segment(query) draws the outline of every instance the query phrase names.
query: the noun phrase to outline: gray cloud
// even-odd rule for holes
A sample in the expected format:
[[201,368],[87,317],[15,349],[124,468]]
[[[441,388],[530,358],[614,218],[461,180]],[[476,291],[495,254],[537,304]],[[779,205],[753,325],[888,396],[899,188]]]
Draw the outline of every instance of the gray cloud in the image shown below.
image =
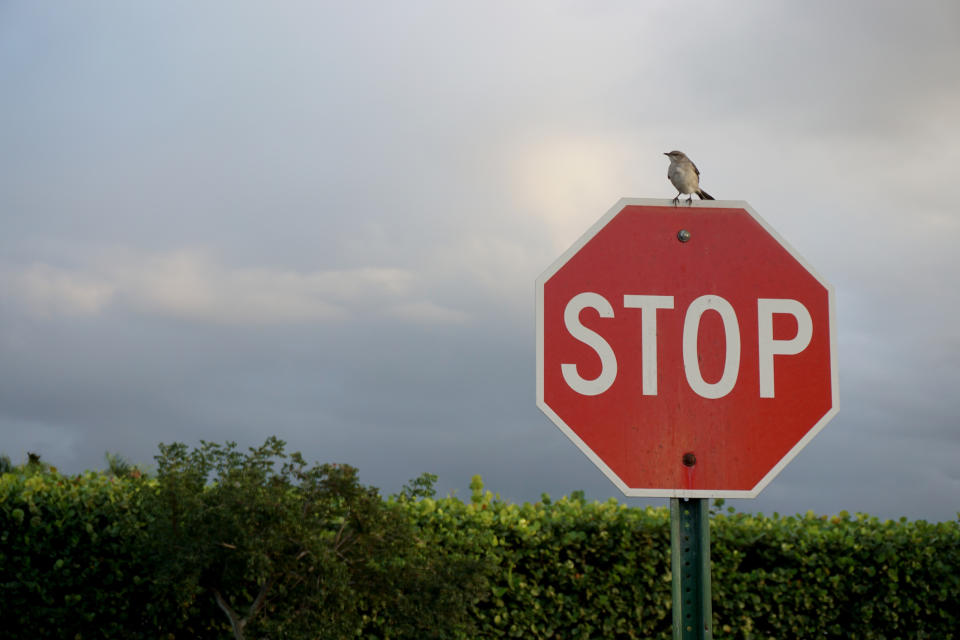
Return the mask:
[[105,449],[148,463],[159,441],[234,439],[250,445],[275,432],[311,458],[356,463],[365,479],[390,491],[424,470],[440,473],[442,490],[465,489],[472,473],[483,473],[490,488],[518,501],[582,488],[598,499],[616,489],[534,407],[533,282],[537,275],[621,196],[671,197],[662,151],[680,147],[695,159],[711,194],[747,201],[838,289],[841,413],[756,500],[735,505],[770,512],[861,510],[888,517],[954,518],[956,506],[960,361],[955,245],[960,217],[949,192],[960,156],[957,7],[933,1],[919,11],[888,3],[638,5],[634,3],[329,5],[167,2],[132,5],[88,4],[82,9],[7,2],[0,9],[0,80],[5,88],[0,185],[0,430],[4,451],[15,457],[35,449],[70,472],[101,465]]

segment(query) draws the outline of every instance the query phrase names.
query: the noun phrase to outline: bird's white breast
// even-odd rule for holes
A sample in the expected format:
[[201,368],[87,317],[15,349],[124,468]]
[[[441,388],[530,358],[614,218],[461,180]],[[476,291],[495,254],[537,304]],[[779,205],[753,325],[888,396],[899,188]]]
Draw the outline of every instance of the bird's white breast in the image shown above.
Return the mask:
[[691,166],[677,163],[672,163],[668,169],[668,178],[680,192],[686,194],[695,192],[698,188],[698,181],[696,173]]

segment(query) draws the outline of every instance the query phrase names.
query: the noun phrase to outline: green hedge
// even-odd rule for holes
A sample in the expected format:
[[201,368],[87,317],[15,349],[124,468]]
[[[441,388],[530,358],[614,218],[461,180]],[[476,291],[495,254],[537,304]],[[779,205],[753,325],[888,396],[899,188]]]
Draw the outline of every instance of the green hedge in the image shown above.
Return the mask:
[[[711,519],[712,603],[716,638],[955,638],[960,627],[960,522],[932,523],[921,521],[882,521],[866,515],[767,517],[736,513],[715,513]],[[669,509],[629,508],[613,500],[602,503],[567,498],[518,506],[496,500],[477,483],[469,505],[455,499],[425,500],[409,506],[413,517],[443,545],[472,548],[493,558],[497,566],[489,599],[475,606],[483,637],[566,638],[671,638],[669,542]]]
[[4,638],[157,638],[157,631],[172,612],[155,601],[151,578],[143,569],[150,564],[142,541],[148,526],[142,505],[144,482],[117,479],[91,472],[71,478],[54,473],[7,473],[0,476],[0,628]]
[[474,605],[481,638],[650,638],[669,634],[671,626],[671,589],[669,561],[669,512],[665,509],[630,509],[613,501],[601,503],[567,499],[518,505],[495,500],[476,485],[470,505],[453,498],[437,500],[427,499],[408,505],[412,516],[422,529],[440,545],[461,552],[483,554],[497,567],[490,580],[490,597]]
[[884,521],[862,514],[852,517],[845,513],[829,518],[808,512],[805,516],[764,518],[741,514],[715,517],[712,521],[713,606],[718,638],[775,638],[792,637],[944,639],[958,637],[960,593],[960,522],[931,523],[923,521]]
[[[960,598],[960,523],[883,522],[865,515],[770,517],[721,512],[711,518],[714,638],[955,638],[960,624],[956,611]],[[418,544],[437,547],[454,556],[480,558],[488,568],[486,595],[471,606],[479,638],[670,638],[669,514],[667,508],[629,508],[614,501],[589,503],[577,497],[519,505],[497,500],[476,480],[469,503],[453,498],[391,499],[391,508],[405,511],[415,526]],[[0,627],[5,638],[129,638],[198,637],[196,629],[207,629],[210,637],[226,637],[221,620],[196,620],[212,610],[178,602],[146,573],[162,559],[146,557],[152,525],[143,498],[153,480],[111,478],[94,472],[71,478],[54,473],[10,473],[0,476]],[[404,637],[370,617],[358,636],[372,638]]]

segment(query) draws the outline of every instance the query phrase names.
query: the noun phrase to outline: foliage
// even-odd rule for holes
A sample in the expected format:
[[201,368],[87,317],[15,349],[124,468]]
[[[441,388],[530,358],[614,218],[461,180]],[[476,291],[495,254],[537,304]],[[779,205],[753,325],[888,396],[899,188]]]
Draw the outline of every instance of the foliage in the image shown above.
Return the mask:
[[[189,595],[189,603],[203,613],[199,619],[208,620],[211,600],[224,612],[236,639],[249,633],[278,637],[343,638],[354,634],[362,624],[403,630],[407,637],[426,637],[469,626],[464,598],[480,587],[472,563],[442,561],[435,547],[419,543],[406,513],[384,502],[375,489],[359,485],[355,468],[334,464],[308,466],[299,453],[285,454],[283,441],[271,438],[244,456],[232,442],[224,446],[207,442],[190,452],[183,444],[162,445],[158,462],[157,556],[164,558],[162,579],[176,586],[175,593]],[[437,615],[424,615],[429,608]]]
[[[724,502],[717,500],[711,513],[712,601],[716,638],[956,638],[960,627],[955,605],[960,599],[960,523],[892,522],[861,515],[771,517],[719,512]],[[484,490],[481,479],[474,477],[470,505],[451,498],[422,501],[411,507],[411,515],[422,527],[432,528],[445,547],[489,555],[499,568],[490,584],[490,597],[475,606],[481,637],[566,638],[670,638],[671,607],[669,553],[669,511],[665,508],[630,509],[613,501],[587,503],[581,491],[555,502],[545,495],[538,504],[506,504]]]
[[599,637],[640,638],[654,637],[670,631],[669,514],[665,509],[630,509],[613,501],[587,503],[581,494],[552,503],[547,496],[541,503],[519,505],[503,502],[484,489],[482,480],[476,475],[471,484],[471,501],[468,505],[452,497],[437,500],[427,499],[409,505],[412,519],[450,552],[485,557],[498,568],[490,582],[490,596],[473,606],[479,629],[476,638],[594,638]]
[[138,466],[132,464],[118,454],[112,454],[108,452],[104,455],[108,465],[106,473],[111,476],[121,478],[139,478],[146,475]]
[[[0,476],[0,620],[4,638],[224,638],[240,632],[258,638],[670,638],[669,511],[664,508],[629,508],[614,501],[590,502],[582,495],[519,505],[502,501],[474,477],[468,503],[452,497],[436,498],[430,473],[410,482],[401,494],[384,501],[374,489],[360,485],[354,469],[340,465],[306,465],[298,454],[284,454],[282,442],[271,438],[261,447],[240,453],[234,445],[163,446],[153,478],[107,473],[64,477],[40,460],[15,467]],[[718,639],[817,638],[956,638],[960,624],[955,605],[960,599],[960,522],[883,522],[865,515],[773,517],[722,512],[719,500],[711,512],[714,637]]]
[[[242,454],[232,442],[224,446],[208,443],[190,451],[182,444],[161,446],[156,477],[148,479],[115,464],[109,472],[64,477],[35,460],[0,476],[0,625],[4,638],[217,638],[221,637],[340,638],[366,634],[371,637],[415,638],[470,637],[473,623],[468,608],[485,590],[485,569],[478,560],[449,554],[419,533],[401,504],[382,500],[375,489],[359,484],[355,469],[341,464],[307,466],[299,454],[284,454],[284,443],[271,437],[264,445]],[[427,478],[416,486],[423,492],[433,489]]]
[[92,472],[70,478],[51,471],[41,472],[36,461],[0,476],[0,628],[5,638],[157,638],[152,621],[167,614],[154,603],[143,543],[146,525],[142,506],[147,487],[140,481],[120,481]]
[[435,497],[436,493],[434,486],[438,478],[435,474],[428,473],[424,473],[403,486],[401,494],[393,497],[403,500],[415,500],[419,498],[431,498]]
[[957,638],[960,621],[956,605],[960,600],[960,529],[959,522],[882,521],[861,513],[853,517],[844,512],[834,517],[817,516],[810,512],[803,516],[770,518],[745,514],[719,515],[712,520],[713,590],[714,617],[718,628],[715,638],[781,638],[785,637],[872,638]]

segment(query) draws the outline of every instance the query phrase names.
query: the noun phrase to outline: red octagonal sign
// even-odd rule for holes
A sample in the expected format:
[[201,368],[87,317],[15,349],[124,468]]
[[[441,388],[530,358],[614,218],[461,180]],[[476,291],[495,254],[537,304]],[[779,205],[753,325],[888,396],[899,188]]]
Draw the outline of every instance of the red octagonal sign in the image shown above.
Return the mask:
[[622,199],[537,279],[537,403],[541,409],[626,495],[676,497],[755,497],[838,411],[834,290],[744,202],[708,201],[674,207],[666,200]]

